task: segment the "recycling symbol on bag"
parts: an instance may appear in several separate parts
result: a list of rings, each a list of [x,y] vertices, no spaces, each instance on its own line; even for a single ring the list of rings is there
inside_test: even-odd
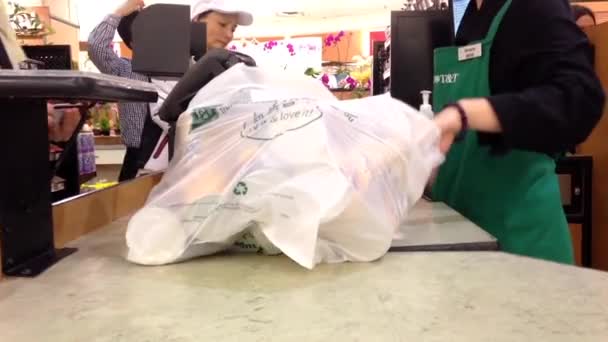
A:
[[[233,191],[234,194],[238,196],[243,196],[247,194],[248,190],[247,184],[243,182],[239,182],[235,187]]]

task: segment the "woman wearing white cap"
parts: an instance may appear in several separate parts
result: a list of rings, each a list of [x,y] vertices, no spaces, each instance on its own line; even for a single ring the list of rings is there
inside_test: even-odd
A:
[[[115,11],[104,18],[89,35],[88,48],[90,59],[101,72],[117,76],[144,81],[150,81],[149,77],[132,71],[131,61],[117,55],[112,48],[112,42],[117,31],[127,46],[131,45],[130,23],[138,11],[145,6],[144,0],[126,0]],[[149,158],[149,144],[155,147],[158,140],[157,135],[161,134],[160,129],[149,122],[148,105],[143,103],[119,103],[120,119],[123,141],[127,147],[127,151],[119,179],[121,181],[134,178]],[[232,40],[234,31],[238,25],[250,25],[254,19],[250,13],[235,9],[233,1],[209,0],[200,0],[191,6],[191,21],[198,21],[207,23],[207,49],[216,48],[225,48]],[[159,103],[153,104],[150,113],[154,113],[175,82],[156,82],[152,80],[158,88],[160,98]],[[160,126],[162,125],[155,121]]]
[[[234,1],[224,0],[199,0],[191,8],[191,17],[192,21],[205,22],[207,27],[207,48],[224,48],[233,40],[234,32],[238,26],[246,26],[252,24],[253,20],[252,14],[243,10],[237,8]]]

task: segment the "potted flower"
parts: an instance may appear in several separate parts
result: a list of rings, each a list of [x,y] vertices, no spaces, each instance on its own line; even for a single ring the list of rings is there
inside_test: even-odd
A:
[[[33,11],[28,13],[26,8],[14,2],[7,2],[10,9],[12,6],[12,14],[9,14],[9,21],[16,34],[20,38],[39,38],[54,33],[52,29],[44,24],[37,13]]]
[[[108,103],[104,103],[102,104],[97,104],[89,109],[90,116],[93,122],[93,133],[96,135],[109,135],[112,128],[112,122],[111,118],[118,115],[113,115],[114,112],[112,104]]]
[[[326,48],[335,48],[337,55],[337,61],[331,61],[323,63],[323,66],[327,68],[329,73],[335,75],[338,84],[346,80],[349,75],[349,69],[350,65],[342,60],[344,56],[341,55],[340,47],[339,44],[345,39],[347,43],[346,52],[346,56],[348,56],[350,48],[350,44],[352,36],[352,33],[346,33],[345,31],[341,31],[335,34],[329,34],[325,39],[324,44]]]
[[[109,119],[110,118],[104,117],[100,119],[99,123],[99,127],[101,135],[105,136],[109,136],[110,135],[111,127],[111,123]]]
[[[353,69],[348,77],[353,80],[348,84],[355,91],[355,96],[359,98],[369,95],[370,91],[371,80],[372,74],[372,56],[364,58],[360,56],[356,56],[352,58],[356,63],[354,70]]]

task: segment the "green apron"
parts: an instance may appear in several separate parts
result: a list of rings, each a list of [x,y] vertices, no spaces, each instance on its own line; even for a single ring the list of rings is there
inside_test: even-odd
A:
[[[477,133],[468,131],[462,139],[454,144],[440,170],[432,192],[433,199],[444,202],[496,237],[503,251],[564,263],[573,263],[573,254],[570,233],[562,206],[558,181],[555,169],[555,161],[547,155],[519,150],[512,150],[504,155],[491,155],[489,146],[479,145]],[[435,70],[433,99],[434,109],[439,110],[449,103],[468,97],[485,97],[490,95],[489,76],[490,52],[495,35],[506,12],[512,3],[508,0],[493,21],[485,39],[462,48],[448,47],[436,49],[434,55],[434,66]]]

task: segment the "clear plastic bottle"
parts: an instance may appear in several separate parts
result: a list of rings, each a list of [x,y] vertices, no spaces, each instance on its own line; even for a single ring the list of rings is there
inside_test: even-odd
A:
[[[432,92],[428,90],[421,91],[423,102],[420,107],[420,113],[430,119],[433,119],[434,115],[433,109],[431,104],[430,103],[430,96]]]

